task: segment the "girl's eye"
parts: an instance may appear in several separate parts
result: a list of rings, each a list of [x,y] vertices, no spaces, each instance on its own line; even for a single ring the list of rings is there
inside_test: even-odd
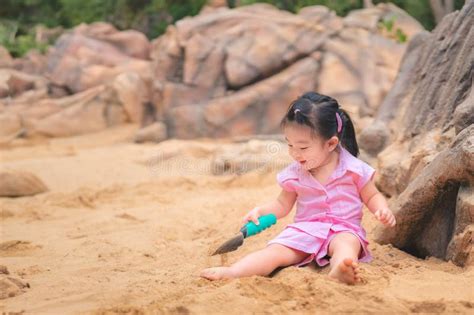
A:
[[[304,150],[308,148],[309,147],[306,147],[302,148],[299,149]]]

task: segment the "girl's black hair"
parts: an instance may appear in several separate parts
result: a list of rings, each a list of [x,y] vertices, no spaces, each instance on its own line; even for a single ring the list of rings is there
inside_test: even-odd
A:
[[[350,152],[356,158],[359,154],[359,149],[356,138],[355,131],[352,121],[348,113],[340,107],[338,103],[334,98],[314,92],[307,92],[291,103],[287,112],[281,121],[281,127],[283,128],[289,123],[295,123],[310,127],[314,134],[319,135],[325,139],[329,139],[333,136],[337,136],[342,146]],[[340,115],[342,122],[342,129],[338,134],[337,129],[337,124],[336,111]]]

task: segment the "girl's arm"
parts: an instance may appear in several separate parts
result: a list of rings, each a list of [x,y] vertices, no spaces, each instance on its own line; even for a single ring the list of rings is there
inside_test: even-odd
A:
[[[389,209],[388,204],[384,196],[380,192],[375,185],[373,178],[361,189],[360,193],[362,200],[367,207],[376,217],[379,220],[383,223],[390,226],[394,226],[396,222],[395,218],[391,210]]]
[[[296,200],[297,195],[296,192],[291,192],[282,190],[277,198],[277,199],[257,207],[256,207],[244,216],[243,222],[252,221],[256,224],[258,224],[258,217],[268,214],[273,213],[279,219],[286,216],[291,210]]]

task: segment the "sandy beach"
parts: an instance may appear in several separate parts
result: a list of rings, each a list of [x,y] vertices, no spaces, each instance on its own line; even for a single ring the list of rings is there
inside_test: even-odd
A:
[[[209,281],[198,276],[202,268],[231,263],[246,254],[262,247],[292,221],[294,211],[270,229],[247,240],[239,250],[222,256],[209,256],[210,251],[241,228],[241,217],[250,209],[276,195],[279,189],[275,179],[276,170],[268,171],[257,170],[241,175],[213,176],[208,170],[210,149],[219,143],[215,140],[171,140],[156,144],[133,145],[130,140],[138,126],[127,125],[90,135],[44,140],[31,140],[1,150],[2,169],[19,169],[36,173],[49,188],[48,192],[31,197],[0,198],[1,220],[0,264],[8,268],[9,274],[1,276],[18,279],[29,286],[0,301],[0,311],[33,314],[213,314],[222,313],[285,314],[290,312],[316,314],[353,312],[386,314],[417,313],[472,314],[474,305],[474,268],[459,268],[452,263],[431,257],[426,260],[414,257],[389,245],[380,245],[372,241],[369,247],[375,259],[371,264],[362,264],[363,282],[352,287],[327,280],[327,269],[311,264],[302,268],[290,267],[279,270],[269,277],[252,277],[234,280]],[[366,208],[363,224],[371,241],[371,230],[378,224]]]

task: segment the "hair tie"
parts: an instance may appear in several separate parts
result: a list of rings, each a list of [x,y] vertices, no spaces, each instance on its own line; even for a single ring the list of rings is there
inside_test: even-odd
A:
[[[296,116],[296,113],[302,111],[299,109],[295,109],[294,113]]]
[[[340,133],[342,129],[342,120],[338,112],[336,112],[337,128],[337,132]]]

